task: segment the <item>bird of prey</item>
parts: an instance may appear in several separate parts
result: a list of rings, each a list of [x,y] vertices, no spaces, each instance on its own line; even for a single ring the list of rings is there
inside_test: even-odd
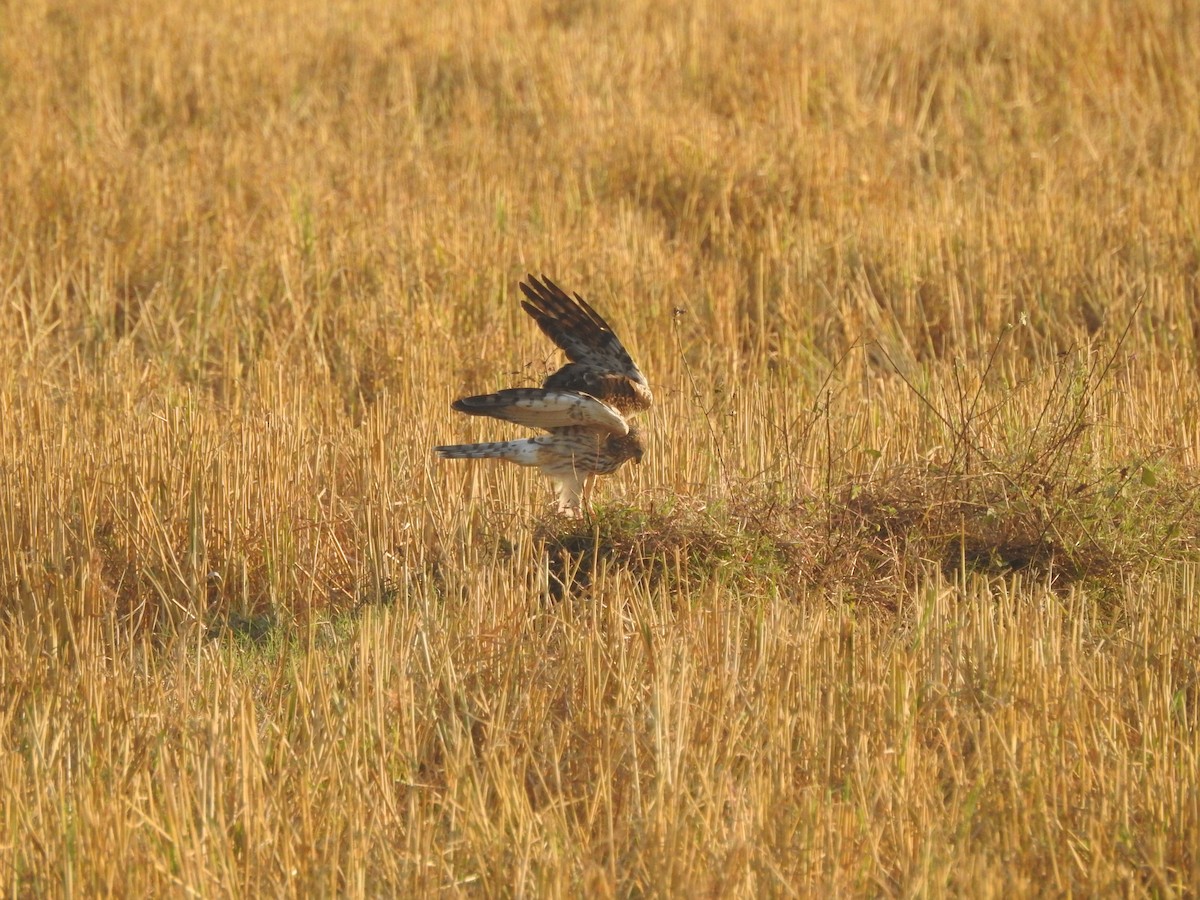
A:
[[[548,433],[528,439],[435,447],[436,454],[442,459],[499,458],[525,466],[535,466],[558,485],[559,511],[575,517],[586,507],[597,475],[611,474],[628,460],[641,461],[644,450],[641,432],[627,418],[650,407],[653,397],[646,379],[606,321],[578,294],[569,297],[543,274],[541,281],[531,275],[519,285],[526,298],[521,305],[549,338],[563,350],[569,361],[545,379],[542,388],[516,388],[455,400],[451,409],[471,415],[487,416],[541,429]]]

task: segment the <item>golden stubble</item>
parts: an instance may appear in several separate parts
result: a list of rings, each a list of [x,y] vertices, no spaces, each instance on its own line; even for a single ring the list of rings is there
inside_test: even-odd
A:
[[[20,3],[0,10],[0,889],[11,895],[172,894],[862,895],[1181,894],[1199,883],[1195,515],[1200,189],[1200,14],[1187,2],[1066,2],[716,3],[198,3]],[[431,446],[483,438],[485,425],[450,414],[455,396],[536,383],[560,361],[519,306],[516,282],[532,271],[582,293],[617,329],[655,388],[645,461],[603,481],[597,499],[625,525],[596,524],[596,550],[552,565],[548,488],[513,467],[436,465]]]

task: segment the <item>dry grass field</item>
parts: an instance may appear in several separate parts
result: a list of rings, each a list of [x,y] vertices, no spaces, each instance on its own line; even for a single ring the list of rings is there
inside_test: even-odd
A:
[[[1200,8],[1191,0],[848,0],[836,3],[520,0],[485,2],[11,0],[0,7],[0,894],[14,896],[1184,896],[1200,890]],[[560,358],[520,308],[517,281],[541,271],[592,301],[625,339],[656,390],[646,461],[601,481],[595,516],[576,523],[553,516],[550,485],[516,466],[436,462],[433,444],[521,435],[521,428],[453,415],[460,394],[536,383]]]

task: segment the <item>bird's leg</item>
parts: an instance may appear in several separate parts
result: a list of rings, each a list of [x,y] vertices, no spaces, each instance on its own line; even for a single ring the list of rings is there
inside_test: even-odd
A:
[[[568,519],[573,519],[582,518],[583,512],[580,503],[571,503],[565,495],[560,498],[556,508],[558,513]]]
[[[585,479],[582,494],[582,508],[587,516],[591,517],[593,511],[591,502],[594,491],[596,480],[596,475],[588,475]]]

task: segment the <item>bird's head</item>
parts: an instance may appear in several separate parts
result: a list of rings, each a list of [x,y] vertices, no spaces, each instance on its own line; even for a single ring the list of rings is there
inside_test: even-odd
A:
[[[630,460],[640,464],[645,451],[645,447],[640,429],[635,426],[631,426],[629,432],[623,436],[614,436],[609,438],[608,444],[610,451],[625,460]]]

